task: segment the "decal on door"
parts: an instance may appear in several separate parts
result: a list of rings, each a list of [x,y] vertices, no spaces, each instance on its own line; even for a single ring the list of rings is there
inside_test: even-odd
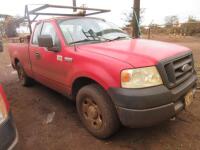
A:
[[[67,62],[72,63],[73,61],[73,59],[69,57],[64,57],[64,61]]]
[[[57,61],[63,61],[63,56],[59,55],[57,55]]]

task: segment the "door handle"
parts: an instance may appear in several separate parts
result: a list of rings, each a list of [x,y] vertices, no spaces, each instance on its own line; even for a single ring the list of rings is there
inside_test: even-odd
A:
[[[35,57],[38,59],[40,59],[41,56],[39,52],[35,52]]]

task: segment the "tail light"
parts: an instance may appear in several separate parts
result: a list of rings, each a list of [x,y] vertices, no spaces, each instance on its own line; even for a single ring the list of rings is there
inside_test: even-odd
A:
[[[5,94],[1,86],[0,87],[0,124],[5,121],[8,115],[9,106],[7,101],[6,98]]]

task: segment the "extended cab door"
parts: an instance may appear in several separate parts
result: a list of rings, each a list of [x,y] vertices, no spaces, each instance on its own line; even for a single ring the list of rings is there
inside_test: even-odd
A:
[[[66,72],[63,60],[63,53],[64,53],[61,47],[60,39],[57,35],[56,29],[56,25],[50,22],[44,22],[42,26],[43,27],[39,27],[42,25],[37,25],[33,36],[33,44],[30,46],[30,50],[32,63],[32,69],[34,74],[34,78],[44,84],[60,92],[65,93],[66,93],[66,87],[65,78]],[[39,47],[38,44],[37,37],[40,35],[48,35],[52,36],[54,47],[60,48],[58,52],[49,51],[48,49],[43,47]],[[37,40],[35,44],[34,40]]]
[[[38,67],[40,63],[41,57],[40,53],[39,52],[40,49],[38,45],[38,36],[40,36],[41,31],[43,24],[43,22],[39,22],[41,23],[37,23],[35,26],[35,29],[32,36],[30,43],[29,49],[31,64],[34,78],[37,79],[38,75],[37,73],[38,71]]]

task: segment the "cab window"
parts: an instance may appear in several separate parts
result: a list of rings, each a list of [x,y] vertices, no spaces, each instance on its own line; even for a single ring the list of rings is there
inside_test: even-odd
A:
[[[36,25],[35,30],[33,35],[32,44],[37,45],[38,45],[38,37],[40,34],[42,27],[42,23],[40,23]]]
[[[44,23],[42,28],[41,35],[50,35],[52,38],[53,42],[53,46],[57,47],[61,44],[59,44],[59,40],[54,27],[51,23],[47,22],[45,23]]]

